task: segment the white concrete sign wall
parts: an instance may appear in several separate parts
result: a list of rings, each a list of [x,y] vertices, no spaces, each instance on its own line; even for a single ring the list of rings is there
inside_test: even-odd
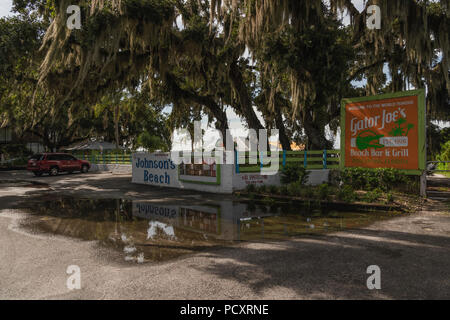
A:
[[[182,187],[178,179],[178,167],[171,161],[168,153],[136,153],[132,155],[132,183],[145,184],[157,186],[180,188]]]
[[[91,167],[89,171],[94,172],[100,171],[111,172],[115,174],[131,174],[132,172],[132,166],[127,164],[91,164]]]
[[[136,153],[132,155],[132,183],[143,184],[165,187],[182,188],[207,192],[231,194],[233,190],[233,165],[220,165],[220,169],[215,169],[221,173],[218,177],[206,177],[182,175],[180,179],[178,167],[170,158],[170,153]]]
[[[258,173],[239,173],[233,172],[233,190],[243,190],[249,185],[261,186],[262,185],[277,185],[277,186],[281,185],[280,180],[280,174],[270,175],[262,175]]]
[[[134,183],[165,187],[182,188],[207,192],[231,194],[233,191],[245,189],[247,185],[280,185],[280,172],[274,175],[262,175],[258,173],[236,173],[234,164],[225,164],[213,166],[217,176],[201,176],[184,174],[180,176],[178,167],[170,158],[170,153],[135,153],[132,157],[132,182]],[[309,177],[308,184],[317,185],[328,181],[329,170],[311,170]]]

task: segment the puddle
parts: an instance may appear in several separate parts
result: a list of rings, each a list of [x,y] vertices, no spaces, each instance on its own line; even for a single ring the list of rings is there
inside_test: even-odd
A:
[[[95,240],[101,245],[120,251],[124,260],[137,263],[152,261],[166,261],[190,253],[199,252],[208,248],[220,246],[227,246],[243,241],[259,241],[282,240],[314,234],[364,227],[376,221],[391,218],[401,214],[393,212],[338,212],[292,206],[286,203],[266,205],[262,204],[258,205],[227,201],[212,203],[201,203],[194,205],[165,205],[147,201],[133,201],[118,199],[93,199],[61,198],[55,199],[42,198],[28,201],[25,208],[31,214],[21,225],[34,232],[66,236],[84,240]]]

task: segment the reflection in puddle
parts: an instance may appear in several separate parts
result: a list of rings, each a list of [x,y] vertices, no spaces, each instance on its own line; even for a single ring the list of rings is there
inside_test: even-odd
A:
[[[240,241],[254,241],[279,240],[308,235],[362,227],[378,220],[390,218],[399,214],[391,212],[344,212],[313,210],[287,204],[258,205],[227,201],[195,205],[162,205],[146,201],[132,201],[117,199],[90,199],[60,198],[56,200],[43,200],[27,203],[27,209],[32,215],[24,222],[24,226],[35,231],[67,236],[85,240],[94,240],[105,246],[121,251],[125,260],[140,263],[148,261],[163,261],[216,246],[225,246]]]

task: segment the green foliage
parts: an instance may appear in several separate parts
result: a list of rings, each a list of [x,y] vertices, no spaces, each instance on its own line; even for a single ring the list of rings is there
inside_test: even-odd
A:
[[[294,196],[292,197],[300,196],[303,188],[304,187],[301,181],[294,181],[296,182],[292,182],[287,185],[287,192],[289,196]]]
[[[366,193],[363,200],[367,202],[372,203],[379,199],[382,196],[383,192],[384,191],[379,188],[376,188]]]
[[[442,145],[441,152],[437,157],[436,156],[437,161],[450,161],[450,141],[447,141],[446,143]],[[450,163],[440,163],[436,166],[438,170],[450,170]],[[444,171],[440,173],[442,174],[449,177],[450,177],[450,172],[446,171]]]
[[[16,0],[14,5],[18,15],[0,19],[0,123],[6,123],[15,130],[16,136],[26,136],[31,133],[42,138],[42,143],[51,151],[88,138],[95,138],[106,141],[115,141],[117,128],[119,128],[119,143],[129,147],[138,145],[137,141],[142,132],[147,132],[152,136],[151,145],[158,145],[155,149],[168,150],[170,145],[170,135],[167,125],[166,117],[161,113],[163,106],[151,102],[148,86],[142,85],[141,90],[130,90],[125,94],[122,83],[119,90],[113,89],[97,99],[78,97],[71,99],[65,97],[66,92],[61,92],[64,96],[59,102],[56,98],[58,90],[64,90],[63,81],[57,77],[51,81],[55,86],[46,95],[41,89],[35,90],[44,54],[38,50],[42,44],[42,39],[49,22],[46,18],[53,14],[54,2],[45,0],[20,1]],[[148,137],[142,136],[142,142],[148,142]]]
[[[304,185],[308,180],[309,172],[307,172],[301,163],[289,163],[282,169],[281,174],[281,183],[284,184],[289,184],[294,182],[298,182],[302,185]]]
[[[329,173],[329,178],[328,178],[330,185],[334,186],[338,186],[341,180],[341,174],[340,170],[336,169],[331,169]]]
[[[437,159],[439,161],[450,161],[450,140],[443,144],[441,152],[438,156]],[[450,169],[450,163],[446,163],[448,164],[440,164],[439,167],[440,170],[448,170],[449,167]]]
[[[275,185],[270,185],[268,188],[269,192],[272,194],[279,194],[279,188]]]
[[[279,191],[280,195],[288,195],[288,189],[286,185],[283,185],[279,187]]]
[[[33,154],[32,153],[24,144],[6,144],[4,145],[0,145],[0,154],[2,154],[4,158],[4,159],[21,158],[25,158]]]
[[[322,148],[328,145],[324,129],[327,125],[335,132],[339,122],[339,101],[342,96],[359,96],[386,91],[396,91],[405,86],[407,80],[426,83],[413,83],[416,87],[426,85],[434,99],[427,99],[432,115],[438,105],[448,115],[448,43],[446,6],[433,2],[408,0],[406,5],[399,5],[401,1],[385,1],[383,24],[390,27],[374,33],[360,26],[361,17],[350,1],[330,1],[328,6],[318,1],[198,1],[156,0],[76,1],[83,8],[83,29],[66,33],[64,3],[56,0],[14,0],[15,9],[20,13],[17,23],[11,19],[0,27],[0,110],[15,128],[38,131],[42,136],[64,137],[56,141],[46,141],[48,145],[61,146],[80,138],[94,135],[113,142],[119,126],[120,140],[128,146],[143,145],[154,149],[157,137],[168,147],[166,122],[156,117],[163,105],[172,107],[170,127],[187,126],[204,114],[223,131],[228,122],[222,106],[229,106],[245,119],[249,128],[258,129],[261,125],[253,109],[254,105],[260,111],[268,128],[280,127],[280,135],[286,135],[283,146],[303,132],[307,135],[307,148]],[[120,119],[114,119],[109,109],[94,118],[89,108],[110,90],[131,93],[141,90],[152,94],[149,100],[121,104]],[[399,119],[392,135],[407,135],[412,126]],[[39,73],[44,94],[37,96],[40,103],[30,107]],[[338,15],[339,9],[349,11],[355,24],[343,26]],[[51,16],[55,22],[49,30],[42,51],[38,51]],[[365,177],[363,187],[371,190],[376,183],[376,177]],[[367,78],[367,88],[354,89],[352,82]],[[390,85],[381,68],[387,61],[392,76]],[[65,101],[87,100],[74,105],[56,103],[52,98]],[[304,183],[302,177],[292,178],[289,173],[285,185],[297,181]],[[429,20],[428,28],[417,28],[416,23]],[[254,62],[244,55],[245,47],[249,50]],[[38,70],[44,55],[47,59],[42,70]],[[404,42],[404,48],[397,48],[400,40]],[[444,57],[438,59],[439,51]]]
[[[0,153],[3,157],[4,162],[0,164],[1,167],[5,167],[9,168],[22,166],[26,166],[29,157],[33,153],[23,144],[7,144],[3,145],[0,145]]]
[[[320,200],[327,200],[329,198],[330,194],[330,189],[328,184],[324,183],[325,184],[321,184],[318,188],[318,196]]]
[[[316,198],[316,194],[315,189],[313,186],[303,186],[303,187],[300,192],[300,196],[303,198],[308,199],[312,199]]]
[[[267,189],[266,185],[262,185],[257,187],[257,192],[260,193],[266,193]]]
[[[339,190],[338,195],[338,199],[342,201],[350,203],[355,201],[357,198],[357,196],[353,188],[349,185],[345,185]]]
[[[256,186],[253,184],[249,184],[246,186],[246,190],[248,193],[252,193],[256,191]]]
[[[427,127],[427,134],[428,160],[436,160],[443,150],[444,146],[450,139],[450,127],[442,128],[430,122]]]
[[[137,141],[138,146],[140,146],[146,149],[151,152],[158,150],[163,149],[165,146],[161,138],[157,136],[151,135],[149,132],[145,131],[138,136]]]
[[[296,23],[287,23],[278,27],[276,32],[268,32],[269,28],[263,33],[262,46],[254,49],[254,53],[261,63],[261,69],[271,69],[271,82],[267,84],[267,89],[261,92],[273,90],[274,84],[290,86],[290,92],[282,92],[287,101],[291,101],[291,108],[286,111],[293,117],[299,120],[301,129],[305,131],[308,138],[308,149],[321,149],[330,147],[331,143],[325,138],[324,128],[330,119],[330,110],[326,108],[330,101],[344,88],[350,87],[344,80],[349,73],[351,64],[355,61],[354,52],[349,42],[349,37],[348,29],[341,27],[339,22],[331,16],[326,15],[300,31],[296,29]]]
[[[276,200],[270,197],[265,197],[264,196],[263,201],[266,206],[273,206],[276,202]]]
[[[407,177],[399,171],[395,169],[387,168],[372,169],[360,168],[347,168],[341,171],[341,179],[344,184],[352,186],[355,189],[368,190],[370,191],[376,188],[380,188],[384,191],[388,191],[394,189],[399,186],[407,182]]]
[[[386,198],[386,202],[388,203],[392,203],[394,202],[394,198],[393,194],[389,192],[388,194],[387,192]]]

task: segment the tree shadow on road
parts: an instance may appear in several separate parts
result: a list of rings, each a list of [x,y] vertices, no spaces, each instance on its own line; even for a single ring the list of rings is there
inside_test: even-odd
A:
[[[249,287],[255,295],[263,297],[273,289],[285,288],[294,295],[306,298],[367,299],[381,298],[394,299],[450,299],[450,237],[422,235],[400,232],[368,230],[364,229],[331,235],[323,235],[276,243],[255,243],[247,244],[238,249],[228,248],[214,251],[213,256],[215,263],[198,269],[206,273],[213,274],[222,279],[234,280]],[[365,272],[369,265],[377,265],[381,268],[382,290],[369,291],[365,283],[370,275]]]

